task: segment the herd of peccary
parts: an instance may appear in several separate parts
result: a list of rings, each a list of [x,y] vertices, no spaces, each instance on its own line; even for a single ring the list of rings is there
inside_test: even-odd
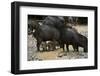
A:
[[[43,48],[43,50],[48,50],[46,49],[51,50],[49,49],[55,50],[57,45],[58,46],[60,47],[58,48],[63,48],[64,52],[65,50],[65,44],[66,46],[67,51],[69,51],[69,45],[72,45],[74,50],[75,51],[79,51],[78,48],[81,47],[84,49],[84,52],[88,52],[87,45],[88,47],[88,41],[87,37],[84,36],[79,33],[78,32],[76,29],[70,26],[67,26],[65,23],[65,21],[63,17],[57,16],[47,16],[42,22],[42,24],[40,24],[36,21],[34,20],[33,22],[32,20],[28,21],[28,34],[32,34],[37,41],[36,47],[37,45],[37,50],[40,51],[40,44],[41,46],[44,41],[44,44],[43,45],[47,48]],[[33,31],[34,29],[34,33]]]

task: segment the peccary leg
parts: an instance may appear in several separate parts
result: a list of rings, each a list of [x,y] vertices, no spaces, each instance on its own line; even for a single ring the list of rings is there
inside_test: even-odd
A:
[[[66,48],[69,53],[69,46],[70,45],[66,44]]]
[[[76,50],[78,53],[78,45],[76,45]]]
[[[37,40],[37,50],[40,51],[40,48],[41,40]]]
[[[78,52],[78,45],[75,44],[73,45],[74,51]]]
[[[40,51],[40,44],[41,43],[37,42],[37,50]]]
[[[52,46],[52,50],[53,50],[57,49],[54,47],[56,47],[54,43]]]
[[[63,43],[60,41],[59,40],[60,48],[63,48],[63,53],[65,51],[64,47],[64,43]]]
[[[64,46],[64,44],[60,44],[60,48],[63,48],[63,53],[65,51]]]
[[[84,47],[84,52],[87,53],[88,51],[87,47]]]
[[[47,51],[47,44],[48,43],[44,42],[43,49],[43,51]]]
[[[56,42],[57,41],[53,40],[52,49],[55,50],[56,48]]]
[[[75,49],[78,53],[78,45],[75,45]]]

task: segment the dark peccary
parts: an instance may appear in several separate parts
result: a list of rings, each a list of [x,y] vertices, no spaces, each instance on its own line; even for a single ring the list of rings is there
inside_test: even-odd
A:
[[[79,41],[78,42],[76,46],[74,46],[72,42],[66,43],[66,47],[68,51],[69,51],[69,50],[68,46],[71,45],[73,46],[75,52],[75,49],[77,52],[78,50],[79,52],[78,47],[82,47],[84,50],[84,52],[88,52],[88,41],[87,37],[84,36],[80,34],[78,34]]]
[[[41,49],[39,49],[41,42],[46,41],[51,41],[56,42],[54,41],[59,41],[60,33],[59,34],[60,30],[59,32],[58,28],[64,27],[64,18],[62,17],[53,16],[50,16],[46,17],[43,21],[42,25],[40,25],[37,27],[36,28],[34,34],[34,35],[37,40],[37,47],[39,51]],[[55,46],[55,43],[54,44]]]
[[[35,31],[33,34],[34,38],[35,37],[37,41],[37,50],[40,51],[40,46],[41,42],[50,41],[54,41],[52,42],[59,41],[59,39],[60,35],[59,30],[56,29],[56,28],[45,25],[46,26],[39,26]]]
[[[78,48],[79,40],[78,35],[76,31],[77,30],[75,30],[71,28],[68,28],[64,27],[66,28],[61,28],[60,33],[61,33],[60,36],[61,34],[60,39],[60,44],[63,49],[63,51],[64,49],[65,51],[64,46],[66,43],[66,47],[69,52],[68,46],[71,45],[73,46],[74,50],[77,50],[78,52],[77,46]]]
[[[79,40],[80,44],[77,46],[83,47],[84,51],[84,52],[88,52],[88,41],[87,37],[84,36],[80,34],[78,34],[79,38]]]
[[[69,45],[72,45],[74,49],[74,51],[78,51],[78,47],[83,47],[84,51],[84,52],[88,52],[87,45],[88,47],[88,39],[84,36],[78,33],[76,29],[72,28],[63,28],[63,29],[61,36],[62,34],[61,39],[62,44],[61,42],[63,49],[64,51],[64,44],[66,44],[67,51],[69,51],[69,47],[68,49]]]
[[[66,24],[66,28],[71,29],[74,33],[75,34],[76,34],[78,40],[78,35],[77,36],[78,32],[77,29],[76,29],[72,26],[76,26],[74,24],[68,23]],[[73,42],[67,42],[66,45],[67,50],[69,51],[69,45],[72,45],[72,46],[74,50],[74,51],[78,51],[78,45],[75,45],[73,46]],[[80,41],[78,41],[78,42],[79,42]]]
[[[43,25],[45,25],[59,29],[60,28],[64,26],[65,26],[64,23],[64,18],[59,16],[47,16],[43,21]]]

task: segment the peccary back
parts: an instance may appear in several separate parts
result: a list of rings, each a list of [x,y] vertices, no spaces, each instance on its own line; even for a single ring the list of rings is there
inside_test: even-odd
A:
[[[43,25],[47,25],[51,27],[58,28],[60,28],[64,26],[64,18],[62,17],[53,16],[49,16],[45,18],[43,22]]]
[[[40,38],[44,41],[54,40],[58,40],[60,35],[58,30],[55,28],[54,28],[47,26],[39,26],[39,28],[35,31],[34,35],[37,39]]]

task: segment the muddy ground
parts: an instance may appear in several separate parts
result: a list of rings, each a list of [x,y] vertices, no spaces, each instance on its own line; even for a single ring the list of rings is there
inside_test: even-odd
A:
[[[64,53],[62,48],[59,48],[53,51],[46,51],[38,52],[37,49],[36,44],[36,40],[33,36],[32,38],[32,35],[28,35],[28,61],[31,61],[38,60],[36,61],[40,60],[38,61],[47,60],[52,60],[67,59],[81,59],[88,58],[88,54],[83,52],[83,48],[79,47],[79,52],[77,52],[73,51],[73,49],[71,45],[69,47],[70,51],[68,53],[67,51],[65,52]],[[88,34],[87,29],[88,29],[87,26],[76,26],[78,27],[73,27],[75,28],[79,31],[78,32],[87,37],[88,37],[87,34]]]

